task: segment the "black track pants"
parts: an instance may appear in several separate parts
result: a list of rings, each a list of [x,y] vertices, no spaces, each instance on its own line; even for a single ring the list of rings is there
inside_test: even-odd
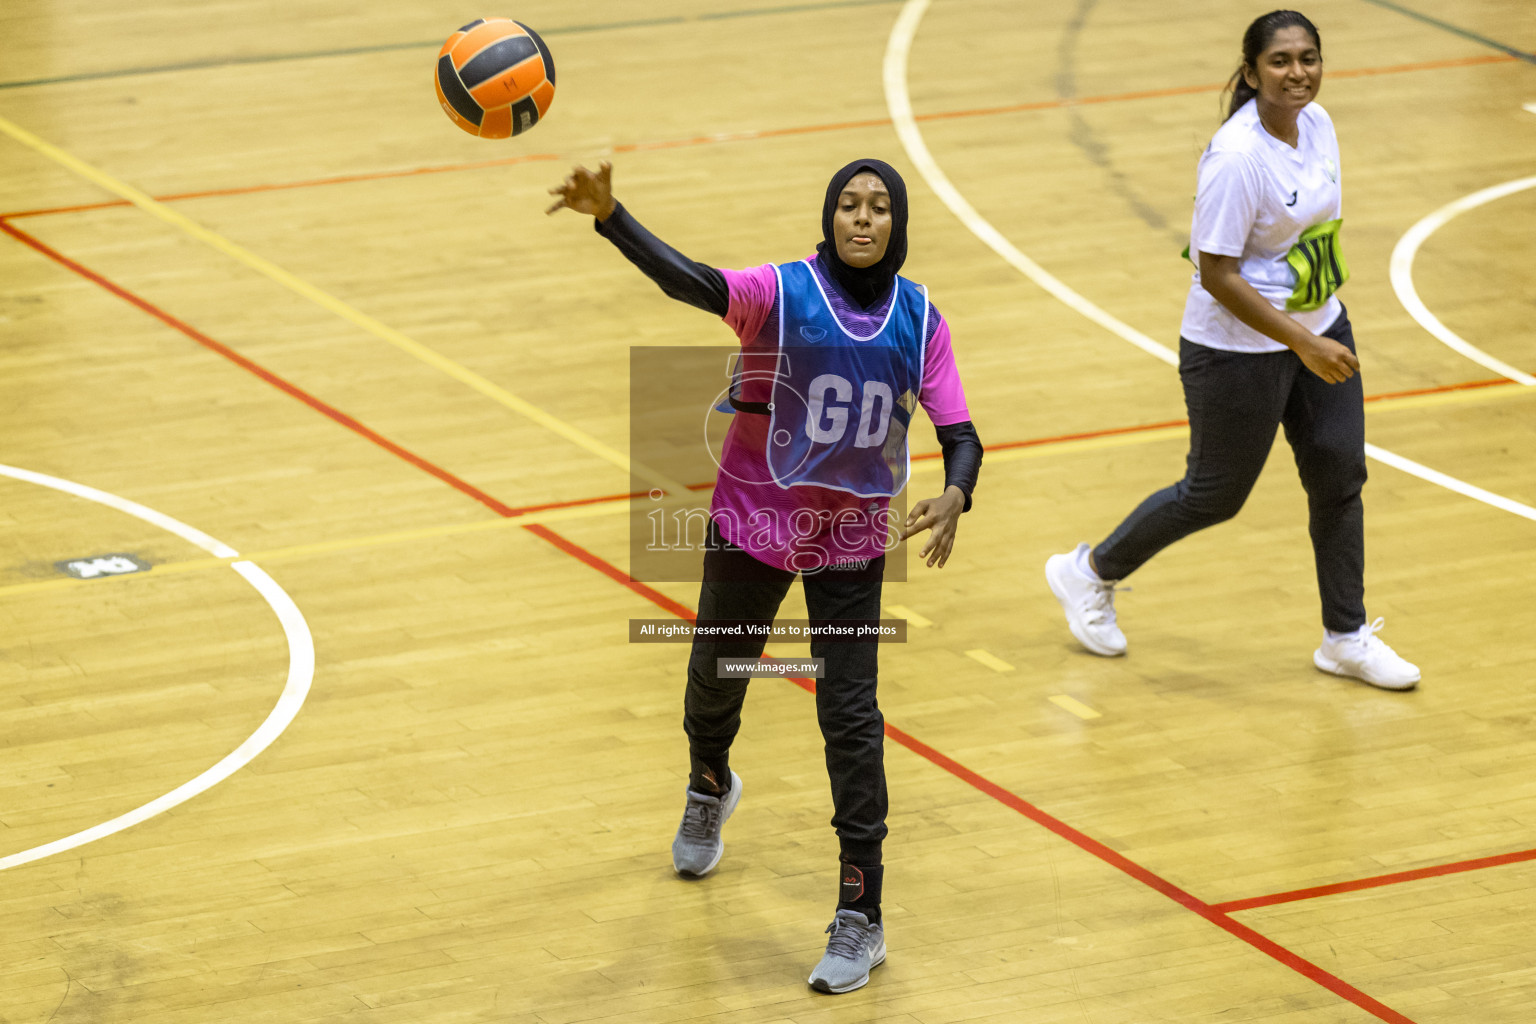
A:
[[[1308,498],[1311,536],[1325,628],[1340,632],[1356,630],[1366,623],[1363,595],[1364,555],[1362,489],[1366,479],[1363,396],[1360,373],[1340,384],[1329,384],[1307,370],[1295,352],[1241,353],[1217,350],[1180,339],[1180,370],[1190,422],[1190,447],[1184,479],[1147,497],[1093,552],[1094,565],[1105,580],[1123,580],[1162,549],[1193,532],[1234,517],[1243,505],[1266,462],[1278,424],[1283,427]],[[1355,351],[1352,329],[1346,311],[1324,334]]]
[[[816,702],[834,805],[832,823],[841,841],[843,858],[857,864],[879,865],[888,802],[883,763],[884,721],[876,700],[878,644],[872,641],[842,642],[813,639],[810,656],[825,659],[825,677],[817,681]],[[761,639],[717,641],[695,639],[689,659],[684,721],[695,777],[706,766],[718,776],[727,770],[727,754],[738,731],[748,680],[717,677],[717,658],[757,659],[765,646]],[[719,550],[706,550],[698,619],[771,622],[797,574],[769,566],[722,540],[712,527],[711,538]],[[827,569],[802,578],[811,623],[833,620],[879,620],[884,557],[859,570]]]

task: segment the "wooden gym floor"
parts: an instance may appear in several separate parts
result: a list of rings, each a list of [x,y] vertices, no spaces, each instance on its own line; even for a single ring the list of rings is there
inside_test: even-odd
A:
[[[1419,692],[1393,695],[1316,673],[1309,661],[1320,631],[1302,495],[1283,443],[1240,518],[1184,542],[1144,568],[1120,603],[1131,656],[1096,660],[1072,643],[1040,572],[1047,555],[1101,535],[1183,466],[1182,394],[1156,348],[1176,343],[1193,172],[1255,2],[780,0],[525,1],[503,12],[451,4],[36,0],[0,14],[0,825],[0,1022],[44,1022],[922,1022],[1528,1024],[1536,1015],[1536,387],[1530,318],[1536,283],[1536,8],[1519,0],[1323,0],[1310,6],[1329,62],[1322,95],[1344,146],[1349,288],[1369,403],[1368,604],[1426,680]],[[696,259],[735,268],[809,253],[827,175],[856,155],[886,157],[906,175],[912,199],[910,276],[927,284],[951,325],[974,419],[991,451],[949,567],[888,585],[885,605],[912,628],[882,655],[892,809],[885,908],[891,957],[862,992],[829,999],[805,988],[834,904],[835,841],[812,701],[794,682],[755,682],[733,762],[746,782],[721,868],[697,885],[676,880],[667,859],[687,769],[680,723],[683,646],[627,643],[628,620],[688,614],[696,587],[627,580],[629,348],[729,344],[726,328],[663,297],[576,216],[544,217],[545,190],[575,161],[615,160],[616,191],[646,225]],[[437,110],[429,79],[437,39],[483,13],[508,13],[547,33],[561,90],[546,124],[507,143],[465,137]],[[915,495],[939,489],[932,459],[918,462]],[[1411,257],[1411,289],[1393,288],[1393,253]]]

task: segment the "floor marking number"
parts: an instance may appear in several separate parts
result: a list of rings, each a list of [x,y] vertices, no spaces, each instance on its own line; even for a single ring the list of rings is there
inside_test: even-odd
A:
[[[92,579],[147,571],[151,568],[149,564],[129,554],[113,553],[57,562],[54,566],[63,573],[78,579]]]

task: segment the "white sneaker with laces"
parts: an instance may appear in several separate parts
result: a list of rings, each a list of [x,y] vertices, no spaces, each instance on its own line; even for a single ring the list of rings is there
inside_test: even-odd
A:
[[[1399,691],[1413,689],[1422,678],[1419,668],[1398,655],[1384,642],[1375,635],[1384,626],[1384,618],[1378,617],[1375,621],[1335,640],[1326,635],[1313,660],[1317,668],[1336,675],[1356,678],[1380,688]]]
[[[1087,558],[1088,544],[1081,544],[1072,552],[1054,555],[1047,560],[1045,573],[1048,584],[1063,608],[1072,634],[1089,652],[1108,657],[1123,655],[1127,648],[1126,638],[1117,624],[1114,603],[1115,584],[1089,576],[1079,566],[1079,559]]]

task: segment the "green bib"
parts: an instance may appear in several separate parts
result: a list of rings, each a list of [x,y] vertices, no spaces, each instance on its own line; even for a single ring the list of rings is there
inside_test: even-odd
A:
[[[1285,306],[1288,311],[1309,311],[1319,309],[1349,279],[1349,271],[1339,244],[1339,236],[1342,220],[1337,219],[1314,226],[1303,233],[1287,255],[1287,261],[1297,275],[1297,283]]]

